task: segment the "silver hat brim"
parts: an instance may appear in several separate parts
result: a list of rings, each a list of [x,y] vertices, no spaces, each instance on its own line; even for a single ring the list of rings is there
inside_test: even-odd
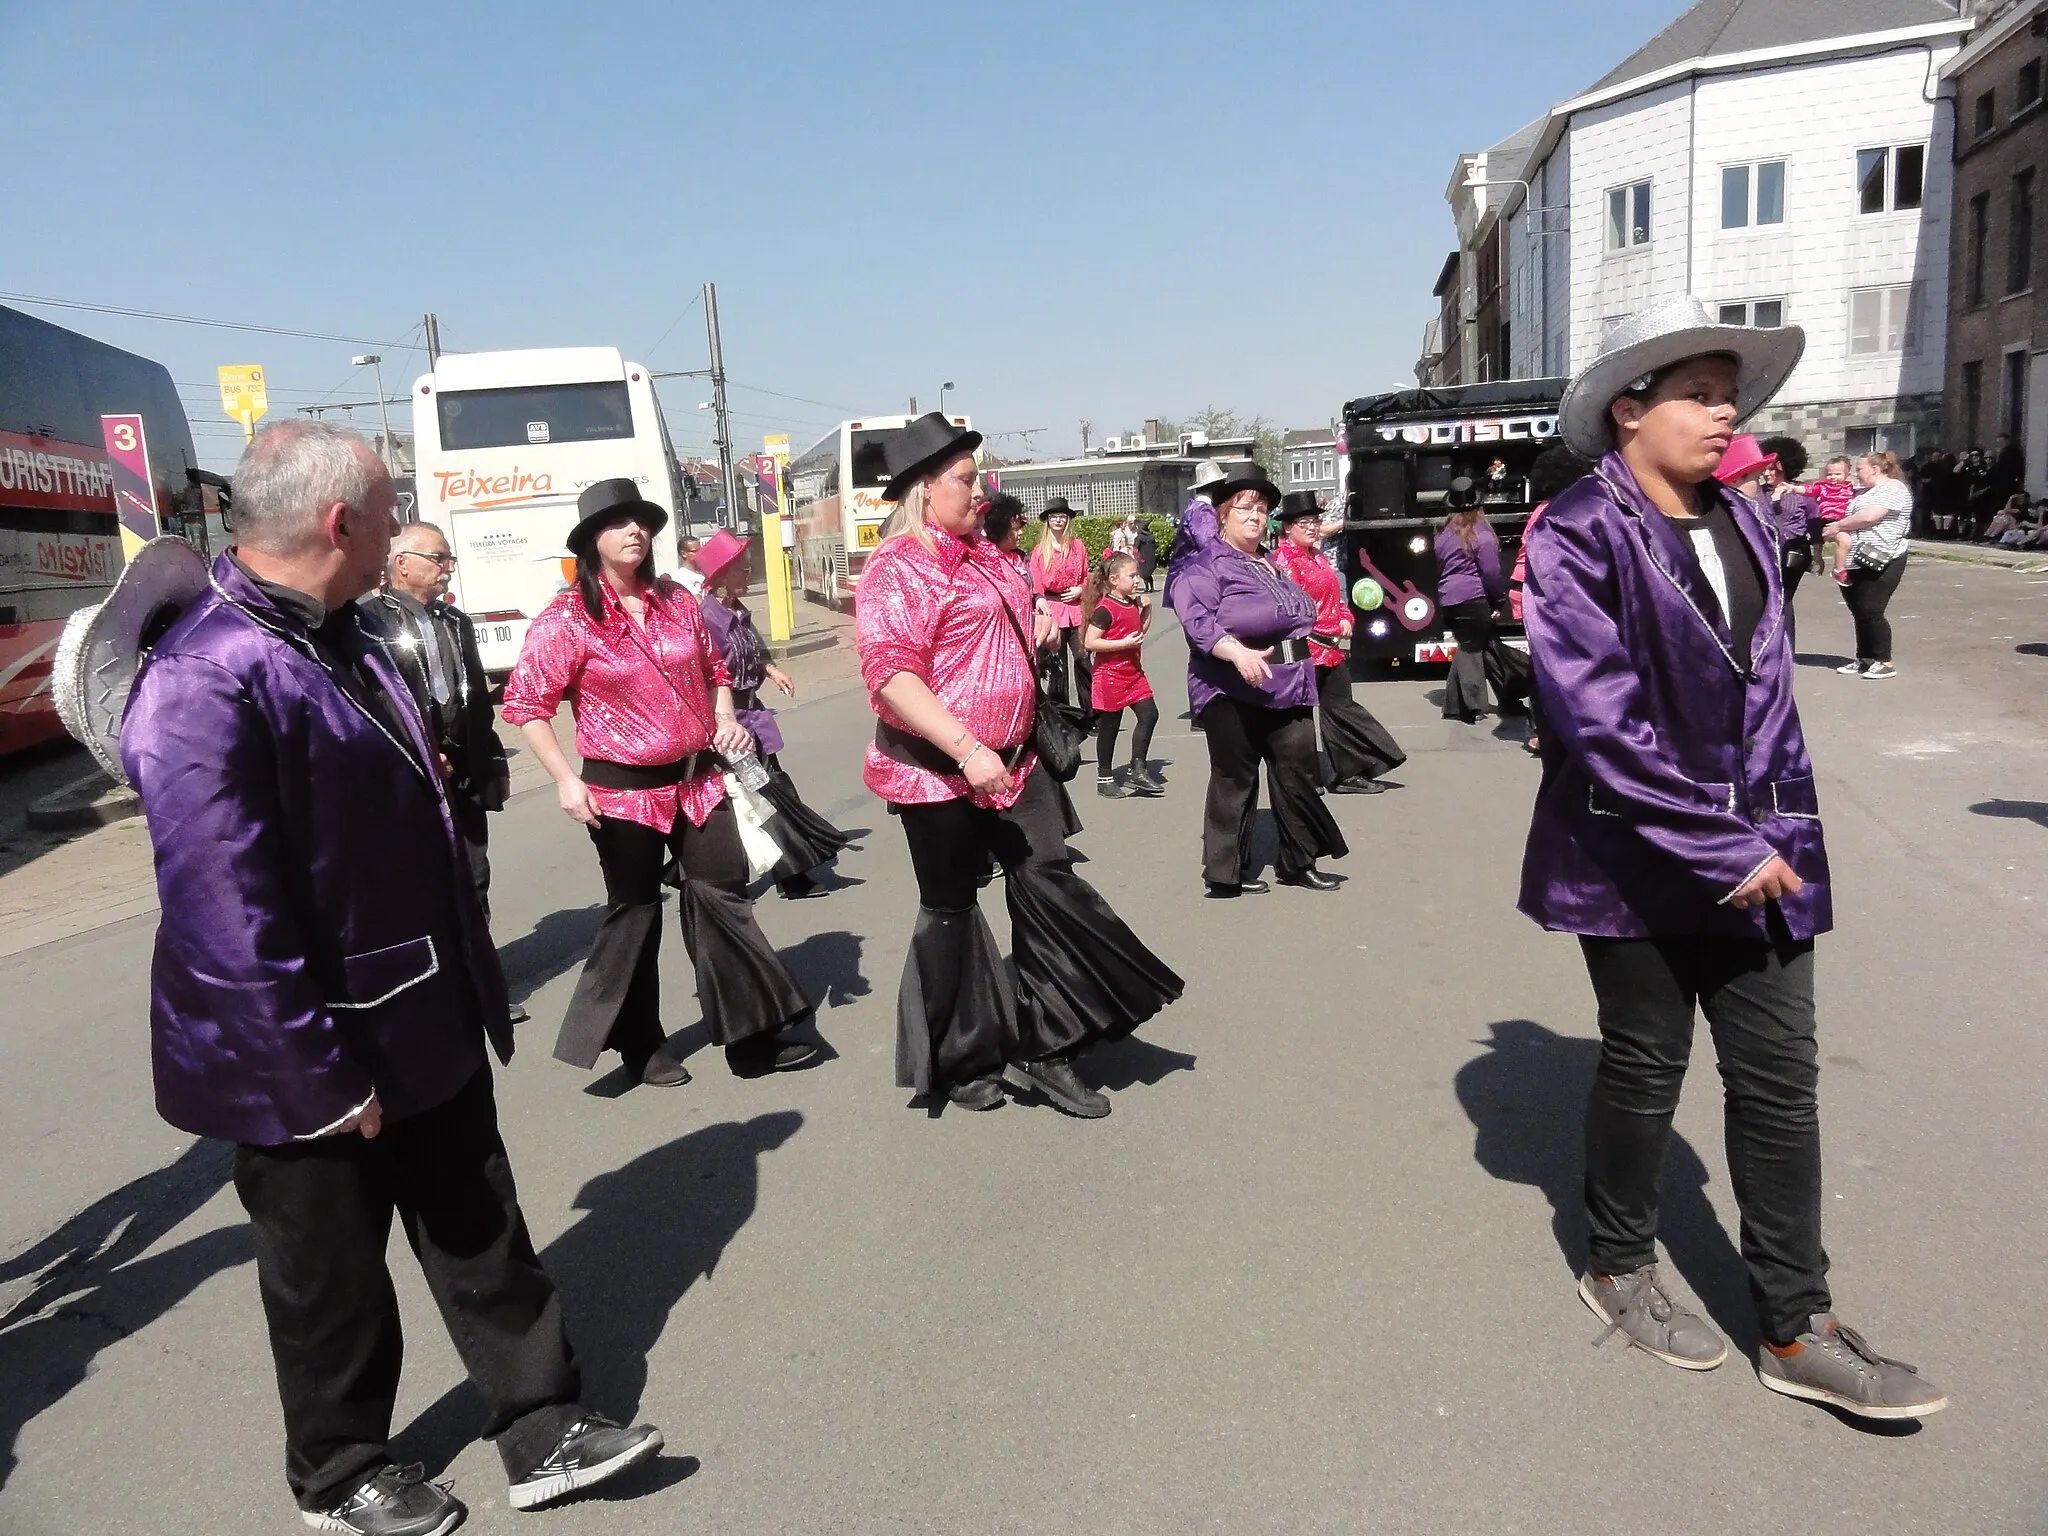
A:
[[[1738,360],[1737,424],[1749,418],[1775,396],[1799,362],[1807,342],[1804,330],[1795,325],[1767,329],[1711,324],[1667,332],[1601,356],[1580,373],[1567,388],[1559,409],[1559,433],[1573,449],[1595,461],[1613,448],[1608,407],[1637,379],[1690,359],[1711,354],[1730,354]]]

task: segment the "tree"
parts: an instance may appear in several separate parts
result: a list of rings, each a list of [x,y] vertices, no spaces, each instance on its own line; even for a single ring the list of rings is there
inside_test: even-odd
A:
[[[1259,467],[1277,482],[1282,458],[1282,435],[1280,429],[1264,416],[1244,417],[1234,410],[1208,405],[1193,413],[1184,422],[1160,418],[1161,439],[1174,438],[1185,432],[1201,432],[1212,438],[1251,437],[1254,441],[1252,455]]]

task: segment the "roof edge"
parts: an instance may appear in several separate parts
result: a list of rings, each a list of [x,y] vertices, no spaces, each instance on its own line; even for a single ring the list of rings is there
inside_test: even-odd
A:
[[[1552,115],[1569,114],[1601,107],[1697,75],[1727,73],[1764,65],[1790,63],[1839,54],[1861,53],[1967,34],[1975,25],[1973,18],[1962,16],[1950,21],[1935,22],[1871,33],[1853,34],[1772,48],[1717,55],[1701,55],[1565,101],[1552,109]]]
[[[1952,79],[1970,67],[2032,22],[2044,9],[2038,0],[2034,3],[2016,5],[1978,32],[1939,71],[1943,79]]]

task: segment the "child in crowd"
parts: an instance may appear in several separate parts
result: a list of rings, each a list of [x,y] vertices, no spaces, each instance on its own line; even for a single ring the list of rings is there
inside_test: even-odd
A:
[[[1853,535],[1834,533],[1831,526],[1847,514],[1857,490],[1852,474],[1852,462],[1847,456],[1837,456],[1826,460],[1823,477],[1806,488],[1807,492],[1819,506],[1823,538],[1833,547],[1835,559],[1833,574],[1838,582],[1846,582],[1848,564],[1854,541]]]
[[[1087,617],[1082,643],[1094,662],[1091,703],[1095,711],[1098,766],[1097,791],[1102,797],[1160,796],[1165,786],[1146,758],[1158,714],[1151,687],[1144,674],[1140,654],[1151,613],[1150,599],[1136,593],[1139,572],[1133,554],[1116,550],[1106,555],[1090,576],[1082,597],[1081,610]],[[1115,749],[1124,709],[1130,707],[1135,720],[1129,776],[1119,785],[1114,770]]]

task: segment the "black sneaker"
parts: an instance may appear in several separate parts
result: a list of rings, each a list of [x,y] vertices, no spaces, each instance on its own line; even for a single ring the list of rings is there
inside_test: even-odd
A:
[[[425,1480],[423,1464],[401,1466],[388,1464],[363,1480],[338,1501],[321,1509],[301,1511],[304,1524],[316,1530],[351,1533],[355,1536],[442,1536],[456,1529],[466,1517],[466,1507],[445,1488]]]
[[[736,1077],[757,1078],[779,1072],[799,1070],[817,1063],[823,1058],[819,1047],[808,1042],[787,1039],[775,1033],[753,1037],[726,1047],[728,1066]]]
[[[1103,1118],[1111,1112],[1110,1102],[1105,1096],[1088,1088],[1079,1078],[1070,1060],[1063,1057],[1013,1063],[1004,1074],[1014,1086],[1035,1091],[1064,1113],[1080,1118]]]
[[[627,1428],[600,1415],[584,1412],[543,1460],[509,1488],[509,1500],[514,1509],[530,1509],[601,1482],[661,1451],[664,1440],[659,1430],[649,1424]]]
[[[986,1111],[1002,1107],[1006,1101],[999,1076],[991,1075],[952,1085],[946,1090],[949,1102],[971,1111]]]
[[[1134,762],[1130,770],[1132,779],[1146,786],[1153,794],[1163,794],[1167,787],[1162,775],[1148,760],[1147,762]]]
[[[1098,776],[1096,780],[1096,791],[1099,797],[1116,799],[1125,798],[1135,792],[1131,784],[1119,781],[1114,777]]]

